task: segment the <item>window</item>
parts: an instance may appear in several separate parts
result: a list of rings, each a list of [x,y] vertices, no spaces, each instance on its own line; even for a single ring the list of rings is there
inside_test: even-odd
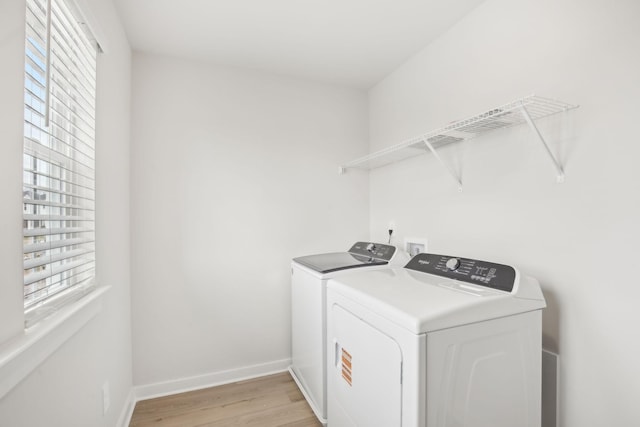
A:
[[[95,269],[95,149],[95,123],[96,45],[88,36],[84,27],[73,17],[78,15],[62,0],[27,0],[24,119],[23,192],[24,303],[28,324],[35,312],[47,312],[41,308],[56,305],[73,295],[82,294],[93,286]]]

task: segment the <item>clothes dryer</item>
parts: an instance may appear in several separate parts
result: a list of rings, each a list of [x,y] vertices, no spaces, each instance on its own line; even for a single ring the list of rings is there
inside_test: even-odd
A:
[[[541,427],[541,311],[546,305],[537,280],[521,275],[515,267],[484,261],[432,254],[418,254],[403,268],[356,272],[350,275],[329,280],[327,285],[328,375],[328,422],[330,427],[360,426],[376,427]]]

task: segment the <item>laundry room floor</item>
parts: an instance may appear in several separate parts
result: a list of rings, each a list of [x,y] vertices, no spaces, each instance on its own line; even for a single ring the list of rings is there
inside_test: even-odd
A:
[[[290,427],[317,427],[321,426],[289,373],[286,372],[201,390],[141,401],[136,405],[129,427],[202,427],[231,426]]]

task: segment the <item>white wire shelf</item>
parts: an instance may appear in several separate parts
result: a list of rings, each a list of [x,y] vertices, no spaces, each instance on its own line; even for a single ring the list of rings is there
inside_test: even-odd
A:
[[[431,151],[437,159],[446,167],[456,180],[461,189],[461,181],[449,167],[439,157],[436,150],[445,145],[471,139],[485,134],[492,131],[526,123],[532,128],[540,139],[554,163],[558,174],[558,181],[562,183],[564,176],[563,171],[534,123],[538,119],[573,109],[579,106],[547,98],[531,95],[471,117],[467,119],[454,122],[442,128],[423,134],[341,165],[339,169],[340,174],[349,169],[371,170]]]

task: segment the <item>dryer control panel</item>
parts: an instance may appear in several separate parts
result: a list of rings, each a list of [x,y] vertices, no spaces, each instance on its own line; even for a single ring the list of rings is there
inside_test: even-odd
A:
[[[383,260],[390,261],[394,254],[396,250],[395,246],[371,242],[356,242],[349,250],[349,252],[356,255],[360,255]]]
[[[516,272],[513,267],[506,265],[471,259],[436,254],[422,253],[413,257],[405,267],[405,268],[417,271],[445,277],[508,292],[512,292],[515,284]]]

